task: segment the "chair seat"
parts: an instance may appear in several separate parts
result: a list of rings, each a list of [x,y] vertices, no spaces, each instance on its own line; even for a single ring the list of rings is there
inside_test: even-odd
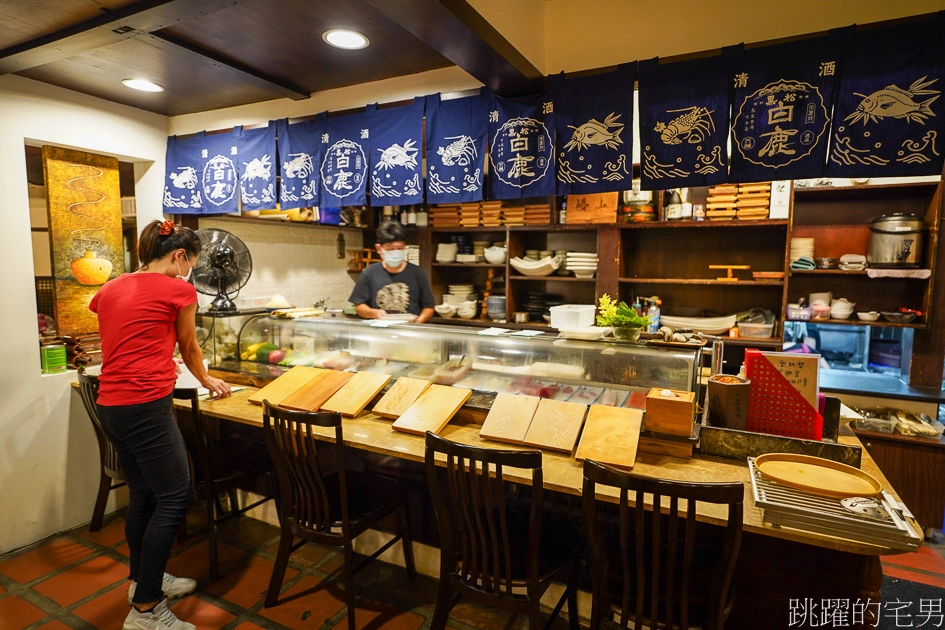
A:
[[[225,491],[227,484],[235,484],[243,480],[255,478],[267,473],[272,469],[270,457],[264,445],[253,441],[239,439],[211,445],[207,454],[214,484],[220,487],[221,491]],[[202,478],[197,481],[202,484]]]

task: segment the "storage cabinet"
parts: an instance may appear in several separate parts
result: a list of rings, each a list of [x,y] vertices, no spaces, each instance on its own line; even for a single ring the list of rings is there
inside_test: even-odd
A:
[[[854,429],[855,433],[916,519],[923,528],[942,529],[945,522],[945,439],[922,438]]]

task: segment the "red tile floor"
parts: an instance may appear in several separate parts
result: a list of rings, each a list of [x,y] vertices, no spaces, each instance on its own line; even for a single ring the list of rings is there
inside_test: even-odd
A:
[[[345,630],[348,622],[341,589],[333,581],[321,584],[340,564],[340,554],[336,549],[307,544],[293,554],[284,582],[281,604],[265,610],[262,605],[273,565],[279,532],[277,528],[245,516],[222,526],[219,550],[221,579],[208,584],[208,545],[195,510],[187,518],[192,531],[184,542],[176,544],[167,568],[170,573],[197,579],[199,584],[196,594],[171,603],[177,616],[203,629],[239,630],[300,628]],[[128,612],[127,595],[128,548],[124,541],[124,519],[116,515],[96,534],[82,527],[0,558],[0,630],[39,629],[119,629]],[[430,625],[437,582],[427,577],[408,578],[404,569],[375,561],[356,575],[356,590],[363,599],[358,603],[356,619],[359,630],[416,630]],[[526,618],[463,602],[452,613],[450,626],[459,630],[525,630]],[[566,621],[557,620],[555,630],[566,628]]]
[[[275,554],[278,529],[249,517],[230,522],[221,530],[220,561],[222,574],[218,582],[208,583],[208,557],[206,536],[200,533],[199,515],[192,513],[187,520],[194,531],[174,548],[167,571],[199,580],[198,593],[173,603],[172,608],[178,616],[202,629],[239,630],[301,628],[344,630],[348,625],[341,592],[335,582],[321,582],[341,564],[337,550],[310,544],[293,553],[286,576],[280,605],[265,610],[262,605]],[[126,614],[128,549],[124,541],[124,521],[120,515],[112,518],[100,532],[90,533],[84,526],[0,558],[0,629],[119,629]],[[382,563],[372,563],[356,577],[356,587],[362,598],[356,613],[359,630],[414,630],[430,626],[436,581],[425,576],[410,580],[403,569]],[[945,599],[945,560],[941,547],[925,546],[916,554],[883,557],[885,601],[912,602],[910,618],[918,628],[920,602]],[[449,625],[458,630],[525,630],[527,619],[463,601],[453,609]],[[884,613],[878,628],[897,628],[896,620]],[[566,621],[556,620],[555,630],[566,628]],[[944,627],[933,618],[927,627]]]

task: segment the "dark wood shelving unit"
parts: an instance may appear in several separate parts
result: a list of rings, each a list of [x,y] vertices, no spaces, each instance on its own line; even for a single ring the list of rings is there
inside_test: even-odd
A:
[[[259,225],[278,225],[292,227],[299,227],[320,229],[341,230],[355,230],[361,232],[365,232],[371,228],[367,226],[329,225],[312,222],[257,218],[246,216],[224,215],[200,215],[193,218],[200,219],[218,220],[228,222],[252,223]]]
[[[774,219],[736,220],[726,221],[697,221],[693,220],[673,221],[655,221],[631,223],[618,224],[619,229],[668,229],[691,228],[753,228],[777,226],[785,226],[789,224],[789,219]]]
[[[790,321],[800,321],[804,323],[855,326],[883,328],[905,328],[920,329],[928,327],[926,323],[917,320],[910,323],[901,323],[889,322],[881,320],[873,322],[864,321],[860,320],[853,315],[850,319],[844,320],[833,319],[819,320],[815,319],[807,320],[787,320]]]
[[[825,275],[858,276],[868,276],[867,270],[851,270],[829,269],[815,269],[813,270],[790,270],[788,274],[792,276]],[[885,280],[889,279],[898,280],[911,280],[926,281],[927,279],[908,277],[883,277],[879,278],[869,278],[875,280]]]
[[[507,264],[475,263],[447,263],[433,262],[432,267],[455,268],[486,269],[490,268],[497,269],[505,269]]]
[[[566,282],[570,283],[574,282],[583,283],[596,283],[596,278],[579,278],[571,276],[556,276],[558,275],[541,276],[509,275],[508,280],[515,282],[529,281],[540,282]]]
[[[733,287],[782,287],[785,281],[767,280],[739,280],[735,282],[712,279],[684,278],[618,278],[619,283],[652,284],[689,285],[704,285]]]

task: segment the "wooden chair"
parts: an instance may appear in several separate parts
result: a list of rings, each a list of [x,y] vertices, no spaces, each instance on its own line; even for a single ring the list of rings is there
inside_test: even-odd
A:
[[[532,630],[540,628],[540,598],[553,581],[566,582],[568,586],[547,622],[550,627],[567,600],[571,630],[578,629],[577,591],[584,540],[579,530],[560,523],[551,528],[543,516],[542,453],[536,450],[500,450],[457,444],[429,432],[426,436],[426,471],[439,526],[441,543],[439,584],[432,626],[433,630],[445,628],[451,610],[460,596],[466,596],[478,603],[527,615]],[[504,467],[531,470],[531,500],[526,503],[526,514],[512,511],[511,489],[504,478]],[[436,465],[436,454],[446,455],[445,469]]]
[[[79,372],[78,376],[80,395],[84,406],[92,422],[99,448],[101,470],[99,487],[88,531],[97,531],[101,529],[109,493],[113,490],[126,485],[118,454],[114,447],[104,432],[98,413],[97,401],[99,386],[98,377]]]
[[[720,630],[731,609],[732,599],[731,582],[742,536],[744,487],[742,483],[692,483],[646,478],[585,459],[583,494],[586,527],[590,545],[593,582],[593,598],[590,629],[597,630],[601,624],[622,628],[683,628],[702,627],[708,630]],[[710,526],[702,526],[703,539],[697,545],[696,507],[698,502],[728,506],[728,524],[714,536]],[[616,506],[596,498],[599,485],[619,489],[619,502]],[[669,510],[645,510],[644,501],[646,494],[652,495],[652,506],[661,505],[664,497],[669,497]],[[615,513],[617,522],[607,522],[606,515]],[[685,515],[681,512],[680,499],[686,499]]]
[[[349,630],[355,630],[355,601],[353,575],[398,541],[402,541],[407,574],[413,578],[416,574],[413,556],[407,488],[404,484],[385,476],[346,469],[341,415],[337,413],[291,411],[264,401],[264,434],[275,469],[281,501],[281,538],[265,602],[267,608],[277,604],[290,553],[307,542],[343,547],[344,554],[343,574]],[[396,513],[398,533],[370,556],[354,566],[353,540],[392,513]],[[317,445],[316,435],[320,429],[328,429],[335,443]],[[302,540],[293,545],[296,536]]]
[[[254,483],[262,477],[271,475],[272,467],[266,448],[257,442],[242,440],[221,441],[213,437],[200,411],[197,389],[174,389],[172,398],[188,402],[194,430],[184,432],[194,471],[193,480],[198,496],[204,503],[206,512],[210,558],[209,563],[210,581],[216,581],[219,575],[217,526],[277,497],[270,486],[264,497],[248,505],[239,508],[236,492],[238,488],[254,487]],[[228,511],[223,510],[219,500],[220,494],[228,494],[230,502]]]

